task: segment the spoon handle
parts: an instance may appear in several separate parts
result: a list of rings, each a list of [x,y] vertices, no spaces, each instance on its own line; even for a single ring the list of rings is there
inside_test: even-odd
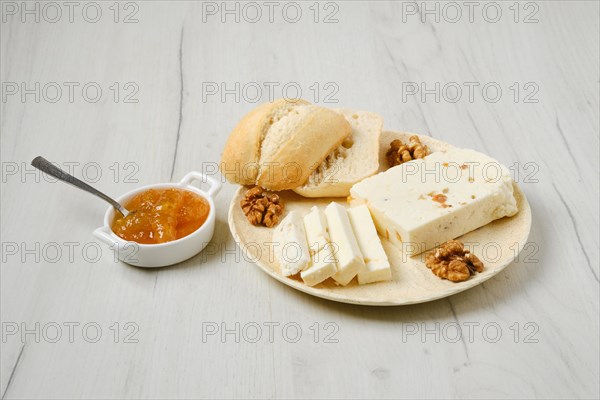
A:
[[[38,155],[31,163],[32,166],[58,179],[97,196],[111,204],[115,208],[125,216],[127,216],[129,212],[120,204],[108,196],[82,181],[69,174],[42,157]]]

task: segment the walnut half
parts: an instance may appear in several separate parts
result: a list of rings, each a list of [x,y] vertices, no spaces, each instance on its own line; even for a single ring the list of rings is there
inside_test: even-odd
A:
[[[409,138],[409,144],[404,144],[400,139],[393,140],[390,144],[390,148],[386,154],[386,158],[389,165],[391,167],[416,159],[420,159],[423,158],[429,154],[429,150],[427,146],[422,144],[418,136],[414,135]]]
[[[443,279],[447,279],[454,282],[466,281],[472,275],[476,272],[482,272],[484,268],[484,264],[480,261],[478,257],[473,254],[467,249],[465,249],[463,243],[457,240],[449,240],[441,245],[435,250],[427,254],[425,261],[428,268],[430,268],[435,275]]]
[[[277,194],[269,193],[259,186],[255,186],[247,191],[244,198],[240,201],[240,205],[249,222],[253,225],[263,225],[267,227],[274,227],[279,221],[279,219],[283,212],[284,206]]]

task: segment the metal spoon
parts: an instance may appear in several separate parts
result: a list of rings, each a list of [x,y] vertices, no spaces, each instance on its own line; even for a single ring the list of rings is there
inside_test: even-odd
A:
[[[62,170],[47,160],[40,156],[39,156],[32,160],[31,165],[40,170],[58,179],[97,196],[109,203],[125,217],[131,212],[119,203],[103,193]]]

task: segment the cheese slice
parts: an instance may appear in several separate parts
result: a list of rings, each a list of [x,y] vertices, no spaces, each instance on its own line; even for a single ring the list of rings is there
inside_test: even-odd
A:
[[[301,215],[296,211],[290,211],[286,217],[279,223],[276,229],[274,238],[278,241],[280,246],[276,249],[276,255],[278,259],[282,276],[289,276],[297,274],[308,266],[310,259],[309,251],[303,221]]]
[[[352,229],[345,207],[335,202],[331,202],[325,209],[325,215],[328,226],[334,253],[337,263],[337,272],[333,275],[333,279],[340,284],[345,286],[357,275],[358,271],[365,267],[363,256],[360,250]]]
[[[328,230],[327,222],[323,214],[318,207],[313,206],[308,214],[304,216],[303,220],[310,254],[310,266],[301,272],[301,277],[306,285],[313,286],[324,281],[332,276],[337,272],[337,268]]]
[[[361,252],[364,257],[365,267],[359,270],[357,277],[360,285],[380,281],[386,281],[391,279],[391,270],[389,261],[379,238],[374,224],[371,217],[369,210],[366,205],[359,205],[359,206],[348,209],[348,215],[356,238]]]
[[[352,187],[349,201],[352,205],[365,204],[369,207],[378,232],[400,248],[405,254],[414,255],[430,249],[448,240],[456,238],[500,218],[516,214],[518,210],[513,191],[513,183],[508,169],[492,158],[473,150],[465,149],[452,149],[445,152],[436,152],[422,159],[410,161],[362,181]]]
[[[301,277],[306,285],[313,286],[324,281],[334,275],[337,271],[336,261],[332,250],[332,246],[330,243],[325,245],[325,247],[318,252],[311,256],[311,265],[300,273]]]
[[[327,223],[323,214],[317,206],[313,206],[310,212],[304,216],[304,223],[310,254],[316,254],[326,246],[330,241],[327,229]]]

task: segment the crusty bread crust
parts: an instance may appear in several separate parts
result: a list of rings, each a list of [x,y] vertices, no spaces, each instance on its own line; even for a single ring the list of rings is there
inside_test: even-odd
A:
[[[307,113],[303,116],[300,125],[290,126],[289,139],[283,143],[269,159],[261,158],[261,168],[257,181],[258,185],[274,191],[291,189],[301,186],[331,151],[340,145],[351,132],[351,126],[340,114],[328,109],[310,105]]]
[[[255,184],[258,175],[261,144],[269,127],[272,116],[278,113],[281,109],[298,104],[309,104],[302,100],[294,103],[289,102],[284,99],[279,99],[272,102],[262,104],[255,108],[243,117],[239,123],[235,126],[228,139],[222,155],[220,168],[222,173],[228,181],[243,185],[250,185]]]
[[[262,104],[244,116],[231,133],[225,146],[221,160],[221,172],[229,182],[245,185],[257,184],[265,188],[276,191],[290,189],[301,186],[332,150],[341,144],[351,131],[349,123],[336,112],[310,104],[303,100],[292,102],[282,99],[269,103]],[[269,142],[270,147],[263,153],[263,143]],[[278,135],[271,138],[265,142],[265,138],[270,135]]]

